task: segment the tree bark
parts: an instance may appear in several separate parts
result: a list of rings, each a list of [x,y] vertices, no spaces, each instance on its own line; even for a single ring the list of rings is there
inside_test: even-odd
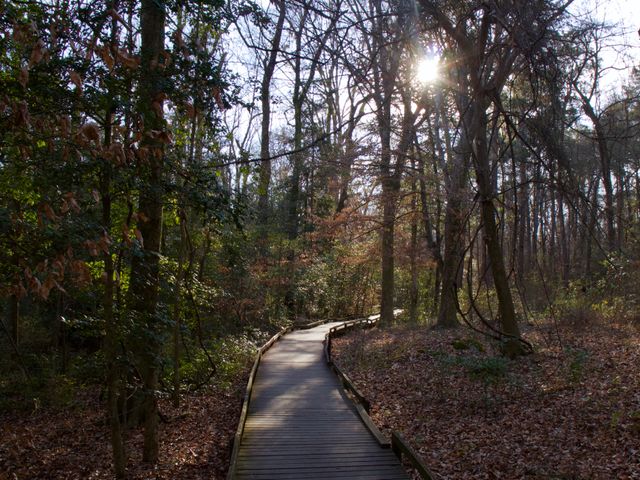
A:
[[[487,134],[486,103],[479,99],[476,112],[473,116],[473,123],[470,129],[473,133],[474,140],[472,144],[474,165],[480,198],[481,217],[494,285],[498,299],[498,305],[502,332],[506,337],[504,348],[504,353],[509,356],[515,356],[523,353],[522,345],[519,340],[520,333],[506,270],[504,263],[504,258],[495,217],[495,207],[493,201],[495,192],[492,180],[491,167],[488,149]]]
[[[126,477],[126,458],[118,407],[120,392],[120,379],[121,373],[118,367],[117,351],[118,339],[118,330],[114,314],[114,267],[112,255],[110,251],[103,255],[104,267],[104,288],[103,303],[105,327],[105,338],[104,342],[105,356],[107,363],[107,414],[110,426],[114,470],[116,478],[121,479]],[[111,167],[109,160],[105,160],[102,175],[101,184],[102,224],[106,235],[111,229]],[[111,123],[113,115],[109,112],[105,129],[105,147],[111,143]]]
[[[155,463],[158,459],[158,412],[156,392],[158,388],[162,330],[157,310],[159,294],[159,262],[162,234],[164,188],[163,180],[164,144],[160,136],[165,130],[165,123],[162,117],[163,89],[162,68],[165,32],[165,11],[164,2],[160,0],[141,0],[141,77],[138,106],[143,124],[142,139],[140,151],[141,177],[142,183],[139,196],[138,228],[142,241],[139,253],[133,255],[131,270],[130,295],[131,306],[144,331],[139,333],[138,352],[139,369],[143,383],[142,409],[144,421],[143,461]]]
[[[118,365],[118,354],[119,330],[114,311],[114,263],[110,249],[103,255],[104,267],[104,289],[103,302],[105,329],[104,348],[107,367],[107,417],[109,422],[114,471],[116,479],[124,479],[126,475],[126,459],[125,446],[122,434],[122,425],[119,413],[119,403],[122,392],[121,381],[122,372]],[[109,159],[104,159],[100,181],[100,192],[102,211],[102,227],[105,235],[109,236],[112,224],[112,197],[111,197],[113,169]],[[116,108],[114,103],[110,100],[106,110],[104,130],[104,145],[107,149],[112,143],[112,129]],[[112,49],[116,50],[116,41],[118,30],[118,24],[114,17],[111,24],[111,33]],[[118,1],[114,1],[109,5],[115,13],[118,9]]]
[[[614,193],[611,175],[611,157],[606,133],[600,117],[596,113],[589,100],[574,82],[574,86],[582,101],[583,110],[593,124],[596,135],[596,139],[599,154],[603,188],[605,192],[605,206],[604,204],[606,226],[607,246],[610,252],[616,251],[617,245],[617,241],[615,225]]]
[[[471,153],[470,148],[469,130],[463,126],[455,150],[451,156],[451,161],[445,168],[445,186],[447,202],[445,210],[444,231],[444,251],[442,261],[442,282],[437,326],[443,328],[451,328],[458,326],[457,313],[457,291],[461,286],[459,280],[463,266],[463,248],[465,235],[464,200],[467,193],[466,185],[468,178],[469,161]],[[460,99],[467,107],[459,106],[465,118],[473,115],[474,108],[464,99]]]
[[[418,316],[419,288],[417,264],[418,244],[418,227],[417,204],[417,184],[415,176],[415,159],[412,158],[412,171],[414,176],[411,182],[411,226],[410,249],[410,280],[409,311],[409,321],[413,324],[417,323]]]
[[[270,96],[271,84],[278,56],[286,12],[285,1],[275,2],[279,10],[279,14],[275,29],[274,35],[265,65],[261,85],[261,103],[262,107],[261,130],[261,156],[258,187],[259,205],[258,204],[260,225],[264,225],[268,222],[269,204],[269,190],[271,179],[270,134],[271,100]]]

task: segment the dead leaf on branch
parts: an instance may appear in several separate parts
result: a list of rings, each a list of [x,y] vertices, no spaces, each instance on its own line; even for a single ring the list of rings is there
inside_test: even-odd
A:
[[[212,94],[218,106],[221,110],[225,110],[225,105],[223,100],[222,97],[222,93],[220,89],[221,88],[215,87],[212,90]]]
[[[14,112],[14,120],[17,126],[26,127],[30,126],[30,116],[29,112],[28,107],[25,101],[21,101],[16,104],[14,104],[12,109]]]
[[[80,133],[89,141],[92,142],[97,146],[99,145],[100,141],[100,131],[98,126],[94,123],[87,123],[81,127]]]
[[[29,64],[29,68],[34,66],[41,62],[44,56],[45,50],[45,45],[43,39],[38,39],[33,48],[30,58]]]
[[[132,57],[128,56],[126,52],[122,50],[118,50],[117,55],[118,60],[127,68],[133,70],[137,70],[140,64],[140,60],[136,57]]]
[[[59,220],[59,218],[55,213],[52,207],[47,203],[43,203],[41,206],[41,210],[42,212],[50,221],[55,222]]]
[[[75,71],[71,71],[70,74],[70,78],[71,82],[75,85],[79,94],[82,94],[83,88],[83,81],[80,75]]]
[[[191,119],[195,118],[196,114],[196,110],[194,106],[190,103],[188,101],[185,105],[185,109],[187,117]]]
[[[166,131],[152,130],[149,132],[149,136],[153,139],[165,144],[170,144],[174,141],[173,140],[171,133]]]
[[[112,242],[110,237],[105,230],[102,237],[98,240],[97,245],[104,254],[107,255],[109,254],[109,248]]]
[[[173,40],[176,45],[181,49],[185,47],[185,44],[183,38],[183,34],[182,30],[178,29],[174,32],[173,36]]]
[[[28,285],[29,289],[33,292],[39,292],[42,286],[42,285],[40,281],[37,277],[33,276],[28,279]]]
[[[20,280],[17,284],[13,285],[10,289],[11,294],[12,294],[19,299],[23,298],[27,295],[27,291],[24,285]]]
[[[59,289],[60,291],[64,291],[52,275],[48,275],[44,282],[37,293],[43,300],[47,300],[52,289],[55,288]]]
[[[29,71],[27,67],[26,66],[21,69],[19,74],[18,77],[18,81],[23,88],[26,88],[29,80]]]
[[[127,161],[127,156],[123,145],[119,142],[113,142],[109,147],[109,153],[111,158],[114,162],[116,166],[121,166],[126,165]]]
[[[70,271],[74,274],[76,283],[79,285],[85,285],[91,282],[91,275],[89,267],[85,261],[79,260],[75,260],[70,263]]]
[[[63,195],[63,199],[60,211],[63,214],[65,214],[71,210],[78,214],[81,210],[79,205],[75,199],[75,195],[71,192],[67,192],[67,193]]]
[[[114,68],[115,64],[115,60],[111,54],[111,50],[107,45],[103,45],[103,46],[97,49],[97,53],[110,71]]]
[[[66,137],[70,134],[71,128],[71,121],[69,117],[65,115],[61,115],[58,119],[59,130],[62,137]]]
[[[95,257],[99,255],[98,248],[98,246],[96,242],[89,240],[85,240],[84,244],[90,256]]]

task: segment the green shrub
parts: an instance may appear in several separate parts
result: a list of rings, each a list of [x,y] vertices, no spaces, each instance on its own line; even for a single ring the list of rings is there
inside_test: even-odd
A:
[[[489,357],[459,357],[458,362],[472,379],[479,381],[486,385],[493,385],[498,383],[507,376],[509,363],[507,359],[501,356],[493,356]]]
[[[585,371],[586,364],[589,358],[589,354],[587,350],[576,348],[577,349],[569,348],[565,350],[569,356],[569,362],[567,370],[567,375],[571,383],[578,383],[583,379]]]
[[[208,343],[206,353],[201,347],[191,351],[191,358],[183,359],[180,368],[180,377],[184,386],[189,389],[213,382],[225,386],[232,384],[238,376],[254,358],[257,348],[244,336],[228,336]]]
[[[474,338],[468,337],[463,338],[459,338],[455,339],[451,342],[452,347],[457,350],[468,350],[474,348],[479,352],[484,352],[485,348],[483,344],[478,340]]]

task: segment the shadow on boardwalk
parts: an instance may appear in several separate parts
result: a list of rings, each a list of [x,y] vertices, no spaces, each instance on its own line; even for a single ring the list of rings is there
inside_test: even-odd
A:
[[[296,331],[285,336],[264,355],[259,368],[253,390],[247,419],[237,461],[236,479],[329,479],[396,480],[409,478],[390,449],[383,449],[364,426],[351,403],[343,394],[337,380],[324,361],[322,340],[329,329],[338,323],[329,323],[307,330]]]

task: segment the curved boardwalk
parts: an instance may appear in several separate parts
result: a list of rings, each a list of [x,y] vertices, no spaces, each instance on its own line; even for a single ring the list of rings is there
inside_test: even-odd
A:
[[[328,330],[339,323],[332,323],[306,330],[295,331],[281,338],[263,357],[257,373],[237,462],[237,479],[321,479],[406,480],[408,476],[391,450],[381,448],[361,421],[349,399],[344,397],[338,381],[326,364],[323,353],[323,339]]]

